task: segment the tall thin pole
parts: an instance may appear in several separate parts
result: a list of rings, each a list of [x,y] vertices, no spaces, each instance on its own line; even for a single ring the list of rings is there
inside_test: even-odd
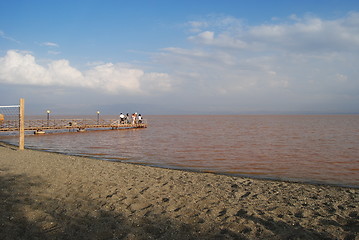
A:
[[[52,111],[48,110],[47,111],[47,127],[49,127],[50,113]]]
[[[25,113],[24,109],[25,105],[25,100],[22,98],[20,98],[20,102],[19,119],[19,150],[24,150],[25,134],[24,123]]]

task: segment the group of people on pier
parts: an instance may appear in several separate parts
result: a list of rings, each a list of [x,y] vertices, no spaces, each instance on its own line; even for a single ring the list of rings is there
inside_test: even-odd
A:
[[[135,112],[130,116],[128,112],[126,115],[120,112],[120,124],[135,124],[139,123],[139,124],[143,123],[143,119],[142,115]]]

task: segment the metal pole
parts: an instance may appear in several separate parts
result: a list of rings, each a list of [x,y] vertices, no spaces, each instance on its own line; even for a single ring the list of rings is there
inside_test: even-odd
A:
[[[97,111],[97,123],[99,126],[99,121],[100,111]]]
[[[49,127],[49,126],[50,112],[52,111],[48,110],[47,111],[47,127]]]

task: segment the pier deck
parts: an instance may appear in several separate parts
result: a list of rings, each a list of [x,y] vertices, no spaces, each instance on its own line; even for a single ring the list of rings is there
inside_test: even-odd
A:
[[[76,130],[95,129],[101,128],[106,129],[123,129],[144,128],[148,127],[146,122],[133,124],[125,123],[121,123],[120,120],[101,119],[97,120],[93,119],[52,119],[50,120],[24,120],[24,130],[27,131],[43,132],[47,130],[51,130],[72,129]],[[19,131],[19,121],[13,120],[5,121],[0,121],[0,132],[9,131]]]

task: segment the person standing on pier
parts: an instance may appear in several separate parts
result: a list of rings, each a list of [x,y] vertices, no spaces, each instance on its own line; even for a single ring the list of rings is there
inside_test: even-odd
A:
[[[125,122],[125,117],[123,113],[121,113],[120,116],[120,123],[124,124]]]
[[[130,124],[130,117],[128,112],[126,115],[126,123],[129,124]]]
[[[136,118],[137,114],[135,113],[133,113],[132,116],[132,124],[135,124],[136,122]]]

